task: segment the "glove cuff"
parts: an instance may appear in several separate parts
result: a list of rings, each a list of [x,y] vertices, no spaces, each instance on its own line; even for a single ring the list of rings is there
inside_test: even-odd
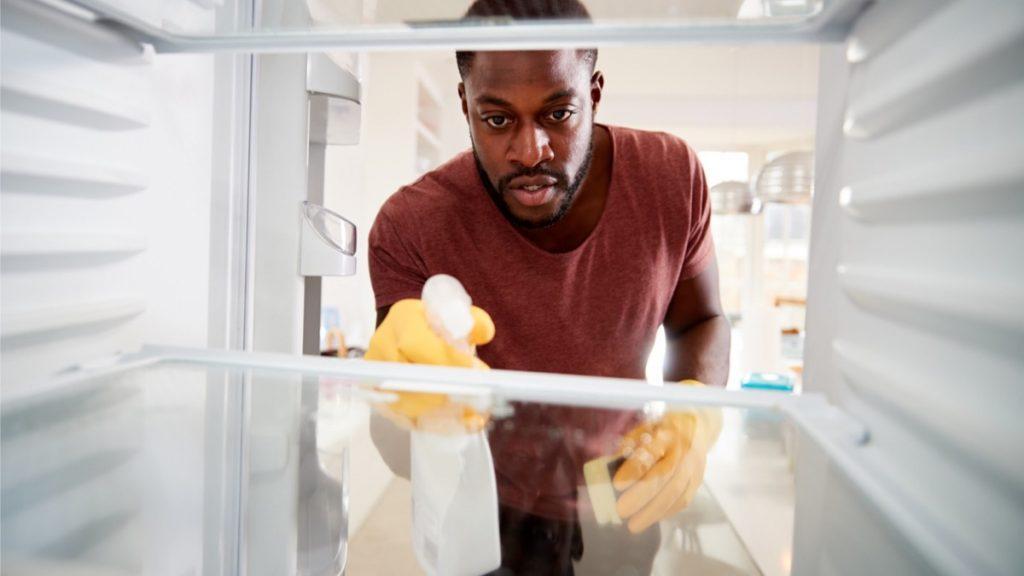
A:
[[[698,433],[709,447],[715,443],[720,433],[722,425],[722,414],[720,409],[716,408],[707,407],[703,408],[694,409],[694,413],[696,417],[696,424],[695,437]],[[684,379],[678,383],[682,385],[704,387],[706,384],[694,379]]]

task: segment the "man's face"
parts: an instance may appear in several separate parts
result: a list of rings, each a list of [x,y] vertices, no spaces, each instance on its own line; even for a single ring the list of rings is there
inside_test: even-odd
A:
[[[477,52],[468,73],[459,88],[478,166],[492,196],[501,210],[515,225],[526,228],[543,228],[556,223],[567,213],[589,168],[592,144],[594,108],[600,97],[602,80],[599,73],[592,76],[591,64],[576,50],[557,51]]]

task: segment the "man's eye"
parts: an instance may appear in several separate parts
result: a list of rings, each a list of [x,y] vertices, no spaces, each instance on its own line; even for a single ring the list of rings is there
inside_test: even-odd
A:
[[[483,119],[490,126],[494,128],[500,128],[506,126],[508,122],[508,118],[501,116],[491,116]]]
[[[561,110],[556,110],[550,113],[549,116],[551,119],[557,122],[561,122],[568,119],[575,113],[571,110],[565,109],[559,109]]]

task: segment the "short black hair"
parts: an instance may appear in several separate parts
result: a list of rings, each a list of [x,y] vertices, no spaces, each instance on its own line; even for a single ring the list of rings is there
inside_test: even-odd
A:
[[[523,20],[557,20],[561,19],[587,21],[591,21],[591,17],[585,6],[578,0],[476,0],[469,8],[462,20],[481,20],[500,19]],[[474,51],[456,51],[456,61],[460,75],[464,79],[468,73],[475,55]],[[590,65],[592,72],[596,64],[597,56],[597,48],[579,49],[583,57]]]

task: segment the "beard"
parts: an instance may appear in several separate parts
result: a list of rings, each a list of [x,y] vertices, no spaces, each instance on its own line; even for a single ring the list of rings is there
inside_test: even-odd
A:
[[[577,193],[590,168],[593,152],[593,127],[591,132],[585,156],[574,178],[570,181],[566,173],[541,166],[530,168],[524,168],[505,175],[499,179],[496,187],[483,167],[473,142],[473,155],[478,172],[488,194],[505,218],[517,227],[525,229],[540,229],[549,228],[563,219],[573,204]],[[558,204],[554,213],[539,220],[533,220],[521,218],[513,213],[507,202],[508,187],[513,179],[521,177],[540,176],[547,176],[556,179],[554,186]]]

